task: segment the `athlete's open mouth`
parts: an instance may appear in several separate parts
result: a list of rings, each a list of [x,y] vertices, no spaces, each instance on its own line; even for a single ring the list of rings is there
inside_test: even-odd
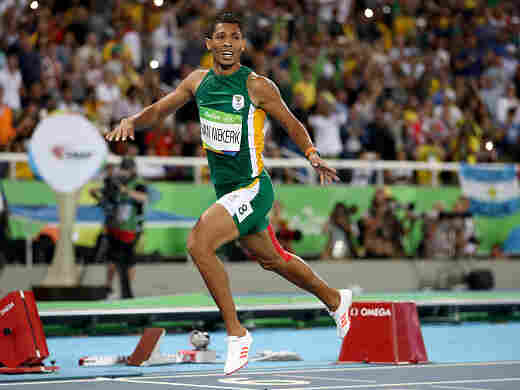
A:
[[[234,52],[226,50],[228,51],[222,51],[221,53],[222,57],[224,57],[226,59],[232,59],[233,57],[233,53]]]

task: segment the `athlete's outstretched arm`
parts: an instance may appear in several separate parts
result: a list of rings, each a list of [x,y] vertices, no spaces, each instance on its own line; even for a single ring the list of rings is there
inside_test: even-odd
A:
[[[202,71],[198,70],[193,72],[188,76],[178,85],[176,89],[156,102],[146,107],[138,113],[127,118],[123,118],[117,127],[105,135],[106,139],[110,141],[114,140],[118,142],[121,138],[124,142],[127,138],[134,139],[134,130],[137,128],[151,126],[158,122],[181,107],[193,97],[196,87],[200,81]]]
[[[248,80],[248,87],[249,93],[254,103],[280,122],[286,129],[289,135],[299,148],[305,153],[311,164],[320,176],[320,183],[323,184],[339,180],[335,169],[328,166],[325,161],[320,158],[307,131],[303,125],[293,114],[288,108],[282,98],[278,88],[272,81],[265,77],[256,75],[251,75]]]

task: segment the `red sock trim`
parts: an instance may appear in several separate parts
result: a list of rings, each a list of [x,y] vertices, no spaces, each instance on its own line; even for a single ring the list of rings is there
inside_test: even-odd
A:
[[[287,263],[292,257],[291,253],[287,252],[281,245],[277,239],[274,231],[271,224],[269,224],[267,228],[272,242],[278,252]]]

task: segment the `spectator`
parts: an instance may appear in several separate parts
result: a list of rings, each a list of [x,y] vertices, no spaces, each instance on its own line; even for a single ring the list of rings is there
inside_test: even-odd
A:
[[[104,74],[103,81],[96,88],[96,98],[100,104],[99,110],[101,123],[108,126],[113,118],[113,110],[116,103],[121,97],[120,89],[116,83],[116,77],[114,73],[109,69],[105,69]]]
[[[517,97],[516,89],[513,83],[507,87],[505,91],[504,95],[499,98],[497,104],[497,120],[501,123],[505,123],[507,114],[511,108],[518,108],[519,104],[519,100]]]
[[[458,161],[472,163],[476,163],[478,153],[480,149],[480,140],[474,133],[473,129],[469,121],[464,121],[461,125],[455,138],[452,139],[449,145],[449,153],[452,161]]]
[[[183,36],[183,32],[179,28],[177,20],[178,16],[178,11],[185,5],[186,1],[177,2],[161,15],[161,22],[157,28],[152,32],[151,41],[153,56],[159,63],[162,75],[162,79],[170,85],[176,77],[176,74],[181,64],[182,57],[181,54],[186,45]]]
[[[442,100],[442,104],[438,105],[434,108],[434,118],[444,120],[450,128],[456,128],[458,121],[463,118],[462,112],[456,104],[455,98],[456,98],[454,91],[447,91]]]
[[[346,124],[347,118],[344,112],[338,111],[336,106],[337,102],[333,94],[329,91],[323,91],[319,96],[315,114],[310,116],[308,121],[314,135],[316,146],[320,152],[324,157],[331,158],[339,157],[342,152],[342,144],[340,135],[342,126]]]
[[[20,36],[20,48],[18,54],[19,63],[23,82],[26,87],[32,86],[32,84],[41,80],[41,57],[39,52],[33,48],[30,35],[25,33]]]
[[[335,205],[327,223],[323,226],[323,232],[328,236],[326,245],[320,256],[321,259],[344,259],[357,257],[357,242],[359,234],[357,225],[352,220],[353,216],[357,211],[357,206],[348,207],[342,202],[335,203]]]
[[[13,113],[11,109],[8,105],[4,103],[4,89],[0,84],[0,151],[5,151],[13,138],[16,136],[16,132],[13,126]]]
[[[362,245],[362,251],[367,258],[392,258],[401,257],[405,254],[402,242],[404,234],[404,229],[395,212],[395,201],[391,201],[391,196],[386,188],[380,187],[376,189],[370,206],[366,214],[360,220],[360,241]]]
[[[58,109],[66,112],[73,113],[83,113],[83,110],[81,106],[73,100],[73,95],[72,90],[69,86],[65,86],[62,93],[62,98],[58,105]]]
[[[454,206],[453,211],[453,216],[455,219],[454,223],[456,231],[456,243],[455,252],[457,257],[473,257],[477,254],[477,250],[480,242],[477,237],[472,213],[470,211],[470,200],[464,196],[460,196]]]
[[[77,57],[81,62],[86,63],[93,57],[95,63],[101,63],[102,59],[101,49],[99,43],[98,35],[94,32],[89,32],[86,38],[86,42],[77,50]]]
[[[435,203],[432,210],[424,216],[423,221],[422,235],[423,237],[418,249],[419,256],[432,259],[437,258],[450,258],[454,256],[454,246],[455,248],[454,236],[450,221],[448,218],[441,218],[441,213],[443,213],[445,209],[444,203],[440,201]]]
[[[118,121],[125,117],[132,115],[142,110],[143,106],[141,100],[140,93],[137,87],[132,84],[126,91],[125,95],[120,99],[115,102],[113,116],[116,121]]]
[[[440,162],[445,160],[445,152],[440,142],[440,137],[429,134],[425,137],[427,141],[416,149],[416,160],[424,162]],[[420,185],[431,185],[438,182],[439,171],[421,170],[417,172],[417,183]]]
[[[304,95],[304,103],[303,108],[308,111],[316,102],[317,91],[316,88],[316,78],[315,78],[312,66],[306,63],[302,68],[302,75],[300,80],[294,82],[293,87],[293,94],[296,95],[300,93]],[[296,58],[292,58],[293,66],[294,67],[298,66],[294,62],[298,61]]]
[[[4,68],[0,69],[0,84],[3,88],[4,94],[4,103],[11,108],[15,112],[21,109],[21,96],[23,88],[22,77],[18,64],[18,60],[17,56],[13,54],[9,54],[7,57],[7,64]]]
[[[379,107],[375,108],[374,120],[367,125],[367,130],[365,148],[368,151],[376,153],[381,160],[396,160],[396,143],[391,132],[384,119],[384,111]]]
[[[147,146],[153,150],[153,155],[166,157],[174,155],[174,151],[176,150],[178,155],[179,153],[180,145],[177,144],[176,139],[178,137],[173,128],[169,127],[163,122],[157,126],[158,128],[148,132],[145,138],[145,142]]]

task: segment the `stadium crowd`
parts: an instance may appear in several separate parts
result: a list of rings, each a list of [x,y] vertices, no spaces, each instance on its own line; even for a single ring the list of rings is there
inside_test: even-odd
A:
[[[285,100],[297,117],[306,125],[322,155],[328,158],[436,161],[517,161],[520,123],[520,2],[504,0],[212,0],[124,0],[87,0],[55,1],[3,0],[0,5],[0,151],[22,152],[39,121],[54,110],[82,112],[104,132],[124,117],[155,101],[173,89],[179,81],[195,68],[212,66],[204,45],[204,34],[213,15],[224,8],[241,14],[245,20],[247,44],[242,63],[276,81]],[[122,155],[181,156],[202,156],[197,109],[193,101],[155,128],[139,131],[134,144],[111,143],[112,152]],[[269,157],[296,156],[300,152],[281,127],[272,121],[264,154]],[[433,181],[432,173],[403,169],[385,172],[385,184],[428,183]],[[183,180],[192,178],[191,169],[150,167],[142,173],[145,177]],[[374,183],[373,171],[357,170],[340,172],[344,181],[359,185]],[[303,180],[297,169],[276,169],[272,173],[275,180],[288,183]],[[29,166],[18,164],[17,177],[31,177]],[[452,183],[458,178],[443,173],[439,179],[444,183]]]

